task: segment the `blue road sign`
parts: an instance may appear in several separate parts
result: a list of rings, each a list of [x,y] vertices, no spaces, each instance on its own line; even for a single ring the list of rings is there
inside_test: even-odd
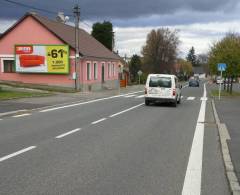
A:
[[[218,71],[225,71],[227,66],[225,63],[219,63],[218,66]]]

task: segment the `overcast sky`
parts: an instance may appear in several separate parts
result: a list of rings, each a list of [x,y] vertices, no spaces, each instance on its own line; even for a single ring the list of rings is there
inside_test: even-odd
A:
[[[191,46],[195,47],[196,53],[206,53],[213,42],[218,40],[228,32],[240,32],[240,1],[236,0],[117,0],[83,0],[79,1],[73,0],[60,0],[56,1],[44,0],[23,0],[19,1],[15,0],[0,0],[0,33],[4,31],[26,12],[31,10],[35,7],[51,12],[63,11],[70,16],[71,21],[73,21],[72,15],[72,8],[77,2],[81,8],[81,19],[84,23],[80,25],[90,33],[92,22],[107,20],[113,22],[116,39],[116,43],[115,50],[119,51],[121,55],[127,54],[129,56],[133,54],[140,54],[142,47],[146,40],[146,36],[152,29],[156,29],[162,27],[168,27],[172,29],[178,29],[181,43],[179,50],[179,56],[185,56]],[[42,11],[37,11],[39,14],[54,18],[55,14]],[[31,7],[25,7],[7,2],[12,1],[25,4]]]

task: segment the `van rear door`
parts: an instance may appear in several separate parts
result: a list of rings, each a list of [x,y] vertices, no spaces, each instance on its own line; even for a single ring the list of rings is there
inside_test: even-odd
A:
[[[153,76],[151,76],[149,82],[149,94],[153,96],[159,97],[167,97],[171,96],[172,92],[171,87],[172,89],[172,81],[171,77]]]

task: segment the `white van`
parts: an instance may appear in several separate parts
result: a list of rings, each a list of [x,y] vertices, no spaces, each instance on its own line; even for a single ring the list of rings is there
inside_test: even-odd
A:
[[[146,82],[145,89],[145,105],[149,105],[152,102],[168,102],[172,103],[176,107],[178,102],[179,104],[181,101],[181,90],[182,86],[178,83],[178,79],[175,75],[163,74],[149,74]]]

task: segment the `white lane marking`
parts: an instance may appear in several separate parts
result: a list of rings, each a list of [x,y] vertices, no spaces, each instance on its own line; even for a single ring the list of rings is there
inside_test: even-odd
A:
[[[56,107],[43,110],[39,111],[42,112],[46,112],[58,110],[60,109],[72,107],[81,105],[88,104],[101,101],[115,98],[119,97],[123,97],[124,96],[133,94],[142,92],[144,91],[137,91],[135,92],[134,92],[126,94],[113,96],[104,98],[97,99],[84,102],[81,102],[68,105]]]
[[[111,118],[121,114],[129,111],[134,109],[143,105],[145,103],[140,103],[142,104],[139,104],[130,108],[127,109],[114,114],[109,116],[110,118],[111,116]]]
[[[11,116],[15,118],[27,116],[32,115],[30,113],[27,113],[23,114],[13,116]]]
[[[127,98],[130,97],[134,97],[136,95],[128,95],[123,97]]]
[[[81,128],[77,128],[77,129],[72,130],[63,134],[56,136],[55,138],[59,139],[64,137],[70,134],[72,134],[81,130]]]
[[[189,194],[199,195],[201,194],[202,166],[203,149],[204,139],[204,125],[203,123],[205,120],[206,100],[202,100],[198,118],[196,126],[193,140],[190,154],[187,168],[183,187],[182,191],[182,195],[191,195]],[[206,88],[204,83],[204,91],[203,98],[207,99],[206,98]]]
[[[146,95],[141,95],[136,97],[134,98],[142,98]]]
[[[102,119],[92,122],[91,124],[96,124],[101,122],[105,120],[106,120],[106,118],[102,118]]]
[[[188,97],[187,100],[194,100],[196,98],[194,97]]]
[[[8,159],[21,154],[33,149],[37,147],[35,146],[31,146],[27,148],[26,148],[11,154],[5,156],[0,158],[0,162],[1,162]]]

